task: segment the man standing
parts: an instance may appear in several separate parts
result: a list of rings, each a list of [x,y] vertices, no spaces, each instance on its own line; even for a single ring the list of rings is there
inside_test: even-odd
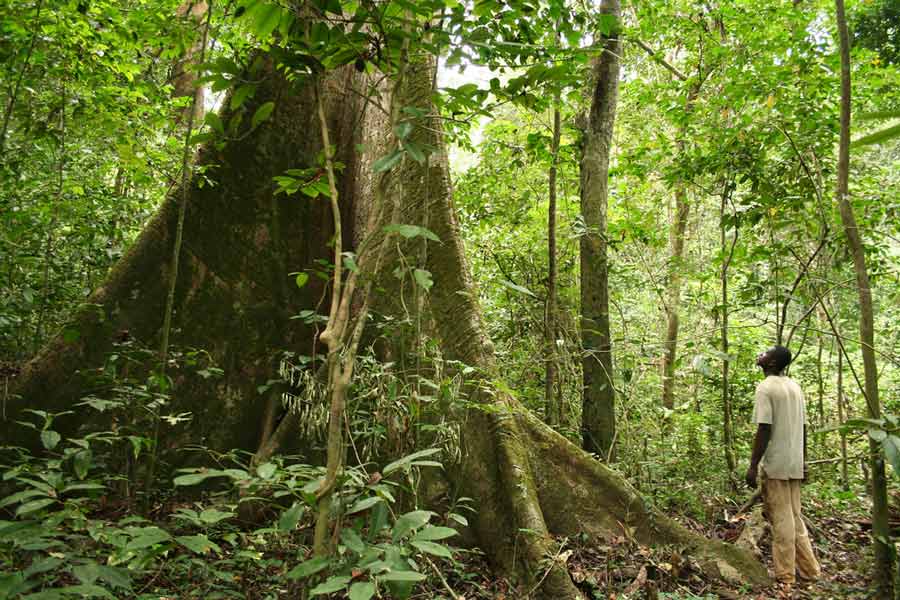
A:
[[[771,525],[773,538],[772,547],[775,578],[789,589],[795,582],[795,570],[803,580],[816,580],[820,575],[820,566],[814,554],[802,516],[800,500],[800,483],[806,479],[806,414],[803,394],[798,384],[792,379],[784,375],[784,371],[791,361],[791,352],[783,346],[775,346],[758,356],[757,363],[767,377],[756,388],[753,421],[758,424],[750,465],[746,474],[746,484],[756,489],[758,469],[762,465],[762,486],[765,511]]]

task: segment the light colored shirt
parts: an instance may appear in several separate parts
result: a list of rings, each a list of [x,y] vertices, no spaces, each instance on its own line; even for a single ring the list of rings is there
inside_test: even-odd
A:
[[[806,421],[805,400],[800,386],[790,377],[769,375],[757,385],[753,415],[753,421],[758,424],[771,424],[771,437],[762,461],[766,476],[772,479],[802,479],[804,462],[803,431]]]

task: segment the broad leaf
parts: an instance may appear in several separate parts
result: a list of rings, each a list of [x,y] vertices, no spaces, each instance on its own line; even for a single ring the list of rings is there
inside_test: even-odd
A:
[[[329,557],[314,557],[298,565],[286,574],[286,577],[290,579],[299,579],[307,577],[317,573],[327,568],[330,563]]]

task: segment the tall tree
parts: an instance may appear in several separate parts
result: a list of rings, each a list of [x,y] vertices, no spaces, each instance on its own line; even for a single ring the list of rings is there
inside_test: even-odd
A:
[[[613,459],[616,430],[615,413],[615,396],[609,309],[607,219],[610,156],[618,93],[622,46],[619,32],[621,11],[619,0],[606,0],[599,11],[609,19],[601,22],[609,25],[609,29],[601,34],[601,51],[591,62],[590,108],[583,136],[583,154],[580,167],[581,189],[581,210],[585,231],[581,239],[581,330],[583,349],[582,436],[584,449],[609,460]]]
[[[865,394],[869,417],[878,420],[881,414],[874,342],[874,315],[871,290],[864,249],[859,229],[850,200],[849,189],[851,107],[851,83],[850,40],[843,0],[835,0],[836,18],[839,40],[841,69],[840,132],[837,167],[836,200],[854,264],[859,302],[859,319],[858,324],[863,365]],[[891,542],[888,515],[887,488],[883,450],[879,442],[870,436],[870,465],[872,473],[872,532],[876,566],[875,580],[878,598],[892,598],[894,594],[894,548]]]
[[[547,298],[545,320],[545,334],[547,349],[545,385],[545,404],[549,423],[553,425],[561,424],[563,417],[563,409],[560,395],[555,393],[558,364],[557,341],[558,337],[557,314],[558,297],[557,282],[557,179],[561,130],[560,99],[558,93],[554,96],[553,117],[553,128],[551,144],[551,163],[548,173],[548,263]]]
[[[661,370],[662,382],[662,405],[670,410],[674,406],[675,369],[679,324],[684,248],[686,228],[690,212],[690,206],[685,182],[680,178],[675,184],[674,196],[675,208],[669,236],[670,253],[665,306],[666,323]],[[684,109],[684,122],[679,129],[676,145],[678,158],[685,156],[688,123],[699,92],[700,84],[699,80],[690,86]]]
[[[568,599],[581,597],[560,559],[553,535],[614,536],[625,524],[640,543],[674,542],[723,578],[759,583],[766,581],[765,568],[739,548],[697,537],[648,505],[621,475],[601,464],[540,422],[499,386],[490,384],[501,377],[492,345],[486,333],[456,220],[440,120],[432,99],[433,64],[412,68],[398,104],[428,117],[409,139],[436,150],[426,161],[401,160],[398,185],[373,186],[364,160],[353,153],[355,139],[378,139],[385,120],[358,118],[362,106],[338,102],[359,80],[351,69],[326,75],[324,107],[337,152],[346,166],[338,183],[348,224],[359,222],[354,216],[376,193],[390,194],[402,224],[425,226],[441,240],[441,246],[427,253],[425,265],[434,280],[426,303],[443,358],[473,367],[463,391],[470,400],[458,408],[464,458],[447,471],[463,494],[473,497],[480,508],[472,520],[473,534],[498,569],[515,575],[541,598]],[[191,254],[178,284],[176,300],[180,342],[214,349],[226,370],[226,381],[243,380],[250,389],[266,381],[271,367],[258,356],[313,335],[286,318],[299,303],[311,306],[323,290],[307,294],[309,283],[281,309],[268,296],[277,293],[279,264],[306,265],[326,254],[332,222],[324,206],[304,217],[291,211],[278,225],[284,226],[282,248],[272,248],[271,174],[321,150],[317,137],[298,134],[313,129],[317,110],[308,89],[289,86],[276,75],[261,87],[253,101],[267,103],[277,90],[283,93],[271,119],[220,155],[212,144],[200,152],[201,165],[215,160],[220,166],[205,172],[218,186],[191,186],[184,239]],[[176,202],[170,200],[133,250],[114,271],[98,302],[109,314],[104,326],[85,327],[79,340],[61,337],[31,363],[17,389],[26,399],[8,408],[11,416],[26,406],[51,405],[57,409],[71,406],[85,389],[82,381],[67,381],[55,366],[62,356],[62,368],[95,367],[117,332],[138,322],[145,325],[132,333],[148,339],[158,334],[163,292],[156,276],[167,255],[159,241],[172,235]],[[197,398],[196,414],[213,428],[228,429],[207,442],[210,446],[253,448],[257,431],[269,419],[253,391],[224,387],[217,413],[212,398],[185,393],[178,396]],[[379,270],[374,288],[394,277],[396,263]],[[236,311],[248,314],[246,327],[228,326]],[[265,326],[276,317],[279,322],[250,339],[246,330]],[[343,241],[349,249],[355,237],[344,231]],[[269,264],[274,273],[259,273],[258,264]],[[55,377],[42,386],[43,374]],[[186,442],[203,438],[189,433]],[[249,163],[239,157],[260,156]],[[277,261],[270,253],[283,253]],[[178,446],[178,436],[168,440]]]

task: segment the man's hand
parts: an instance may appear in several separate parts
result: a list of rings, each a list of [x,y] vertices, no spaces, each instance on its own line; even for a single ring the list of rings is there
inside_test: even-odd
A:
[[[756,489],[757,485],[758,469],[756,465],[751,465],[748,469],[745,476],[745,481],[748,486],[752,489]]]
[[[803,471],[802,482],[806,483],[808,479],[808,466],[806,462],[804,461],[803,467]]]

